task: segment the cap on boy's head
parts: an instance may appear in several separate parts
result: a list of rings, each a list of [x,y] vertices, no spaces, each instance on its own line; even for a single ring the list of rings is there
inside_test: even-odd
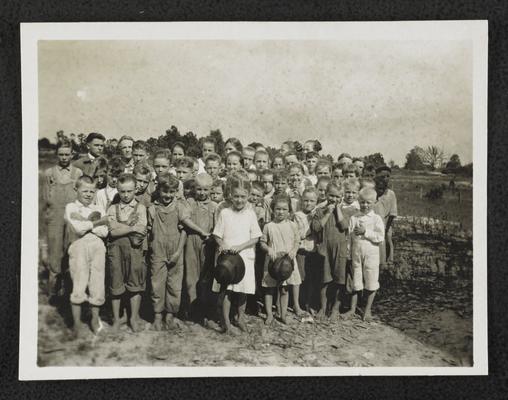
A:
[[[96,132],[92,132],[91,134],[90,132],[86,138],[85,142],[88,143],[92,142],[95,139],[99,139],[103,141],[105,141],[106,140],[104,136],[101,134]]]
[[[213,183],[213,179],[209,174],[205,173],[200,173],[196,175],[195,180],[196,185],[200,186],[201,187],[211,187]]]
[[[87,175],[81,175],[76,181],[75,186],[76,188],[80,188],[83,184],[87,184],[95,186],[95,184],[93,178]]]
[[[157,188],[160,189],[164,190],[173,189],[178,189],[179,185],[179,181],[175,176],[168,172],[162,172],[158,177],[158,184]]]
[[[359,191],[359,197],[366,200],[370,200],[375,201],[377,197],[377,193],[376,193],[375,189],[374,189],[370,187],[365,187]]]
[[[380,172],[387,171],[390,173],[392,172],[391,168],[389,166],[385,165],[384,165],[382,166],[381,166],[377,168],[376,169],[376,174],[379,174]]]

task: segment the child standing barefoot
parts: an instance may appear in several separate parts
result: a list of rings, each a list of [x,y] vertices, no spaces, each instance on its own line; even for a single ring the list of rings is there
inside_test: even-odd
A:
[[[255,255],[255,245],[262,234],[258,224],[254,210],[250,207],[246,207],[249,194],[250,185],[249,181],[232,176],[228,178],[229,196],[232,205],[223,209],[219,213],[213,233],[219,247],[218,251],[228,250],[241,256],[245,265],[245,274],[243,279],[237,284],[228,285],[222,305],[223,329],[225,333],[233,334],[229,316],[232,303],[234,302],[238,316],[238,326],[242,331],[246,331],[245,319],[246,295],[255,293],[255,271],[254,267]],[[220,285],[215,281],[212,289],[216,292],[220,291]]]
[[[351,234],[351,243],[354,292],[351,303],[351,311],[354,312],[357,305],[357,292],[365,289],[367,299],[363,319],[367,321],[372,318],[371,308],[376,292],[379,287],[378,279],[379,275],[380,253],[379,245],[384,239],[385,230],[383,222],[380,216],[374,213],[373,208],[376,201],[376,190],[369,188],[365,188],[359,191],[359,199],[360,211],[351,217],[349,224],[349,230]]]
[[[279,284],[276,280],[271,277],[268,271],[268,267],[277,257],[287,254],[296,263],[296,254],[298,250],[300,239],[297,223],[288,220],[291,209],[291,199],[286,195],[276,195],[272,201],[273,221],[265,225],[263,231],[263,235],[261,239],[261,247],[268,255],[265,260],[264,277],[261,285],[266,288],[265,301],[265,305],[267,316],[265,324],[270,325],[273,320],[272,305],[276,287],[280,287],[280,318],[283,323],[287,323],[288,290],[287,286],[291,285],[294,292],[298,293],[301,282],[298,266],[295,267],[290,277],[285,281]],[[298,316],[302,311],[299,306],[299,299],[296,295],[295,312]]]

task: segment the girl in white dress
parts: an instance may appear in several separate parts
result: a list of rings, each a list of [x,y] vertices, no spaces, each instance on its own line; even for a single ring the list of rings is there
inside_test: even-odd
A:
[[[254,264],[255,256],[255,246],[262,234],[255,213],[251,207],[247,207],[247,200],[249,196],[250,184],[249,180],[237,179],[232,177],[228,179],[229,195],[231,206],[220,211],[213,233],[219,247],[218,252],[226,250],[241,255],[245,265],[245,276],[238,284],[231,284],[227,287],[222,306],[223,331],[230,334],[234,333],[229,319],[231,304],[235,305],[238,318],[238,327],[243,331],[247,330],[245,323],[245,311],[247,294],[254,294],[256,289]],[[220,291],[220,285],[215,281],[212,289],[216,292]]]

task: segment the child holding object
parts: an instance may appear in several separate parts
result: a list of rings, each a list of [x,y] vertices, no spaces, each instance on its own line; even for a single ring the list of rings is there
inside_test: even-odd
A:
[[[379,275],[380,253],[379,244],[384,240],[385,230],[382,218],[373,211],[373,207],[376,201],[376,190],[369,188],[365,188],[359,191],[359,199],[360,211],[350,218],[349,227],[351,242],[352,265],[353,271],[353,288],[355,292],[352,297],[350,313],[354,313],[357,305],[357,292],[365,289],[365,293],[367,298],[363,319],[367,321],[372,318],[372,314],[371,310],[376,291],[379,287]]]
[[[222,209],[219,213],[213,233],[219,248],[217,252],[227,251],[239,254],[243,259],[245,266],[245,275],[239,283],[228,285],[225,294],[222,304],[223,331],[230,334],[234,334],[230,320],[230,310],[233,302],[238,318],[238,327],[243,331],[247,331],[245,320],[246,294],[255,294],[255,271],[254,267],[255,255],[255,246],[262,234],[254,211],[251,207],[247,207],[250,185],[249,181],[233,175],[228,178],[228,195],[231,205]],[[218,283],[214,280],[213,290],[218,293],[221,289]]]
[[[84,326],[80,319],[81,313],[81,304],[87,301],[91,304],[92,316],[90,324],[93,332],[97,334],[101,326],[99,318],[99,307],[105,302],[105,290],[104,286],[105,270],[105,261],[106,251],[103,240],[108,235],[108,220],[103,209],[96,205],[92,204],[96,191],[95,184],[92,178],[88,176],[81,176],[76,183],[77,200],[66,205],[64,218],[68,228],[69,239],[71,243],[68,250],[70,273],[73,284],[73,288],[70,298],[75,332],[79,337],[84,331]]]
[[[295,266],[291,275],[286,281],[279,282],[272,277],[269,272],[269,265],[275,261],[279,256],[288,255],[296,264],[296,255],[299,247],[300,237],[297,224],[289,220],[289,216],[291,211],[291,199],[286,195],[276,195],[272,202],[273,220],[264,226],[263,233],[261,240],[261,248],[267,255],[265,262],[264,274],[262,285],[266,290],[265,297],[265,305],[267,317],[265,321],[265,325],[270,325],[273,321],[272,305],[275,292],[275,288],[280,287],[279,291],[281,308],[279,311],[281,320],[285,325],[287,321],[288,291],[288,286],[291,286],[293,291],[294,309],[296,316],[301,315],[302,311],[299,305],[299,289],[301,282],[298,266]]]

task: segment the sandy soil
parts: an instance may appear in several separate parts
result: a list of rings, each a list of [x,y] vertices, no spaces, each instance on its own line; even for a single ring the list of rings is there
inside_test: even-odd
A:
[[[300,322],[291,313],[290,324],[286,325],[276,322],[271,328],[266,328],[261,317],[248,316],[248,327],[251,332],[232,337],[187,321],[181,330],[160,332],[150,331],[148,321],[144,331],[134,334],[127,325],[122,326],[120,333],[112,333],[105,321],[103,330],[97,337],[91,333],[85,338],[73,339],[61,313],[47,303],[46,296],[41,292],[39,296],[39,341],[38,362],[39,366],[196,366],[452,366],[470,366],[472,361],[472,322],[471,313],[461,305],[463,299],[421,302],[425,294],[409,294],[403,291],[380,294],[378,303],[373,310],[379,315],[374,322],[366,323],[359,319],[318,322]]]

